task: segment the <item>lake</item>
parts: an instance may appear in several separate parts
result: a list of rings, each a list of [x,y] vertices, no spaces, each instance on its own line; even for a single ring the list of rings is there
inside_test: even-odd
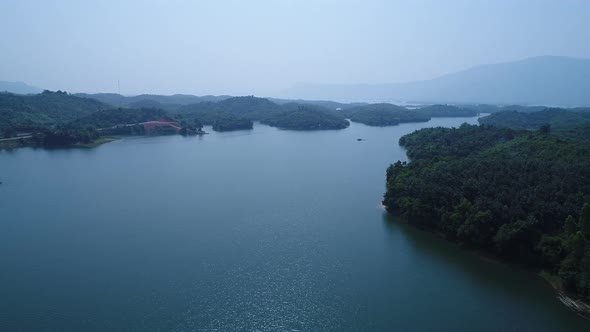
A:
[[[532,273],[480,258],[431,234],[412,228],[387,216],[379,203],[385,190],[385,170],[390,163],[408,158],[398,144],[399,137],[422,127],[457,126],[464,122],[476,123],[477,118],[438,118],[428,122],[378,128],[353,123],[347,130],[306,132],[285,131],[256,123],[254,130],[211,134],[200,137],[163,136],[126,138],[92,149],[45,150],[28,148],[0,152],[0,257],[0,330],[87,331],[456,331],[590,331],[590,323],[562,306],[547,283]]]

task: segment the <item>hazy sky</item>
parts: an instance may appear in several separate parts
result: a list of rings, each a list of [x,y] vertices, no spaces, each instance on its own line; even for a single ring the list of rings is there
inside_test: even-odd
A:
[[[122,94],[155,93],[230,94],[274,95],[296,83],[378,83],[406,81],[431,78],[478,64],[504,62],[539,55],[561,55],[590,58],[590,1],[584,0],[361,0],[356,1],[336,0],[267,0],[139,1],[109,0],[100,1],[0,0],[0,80],[23,81],[43,88],[73,92],[116,92],[119,79]]]

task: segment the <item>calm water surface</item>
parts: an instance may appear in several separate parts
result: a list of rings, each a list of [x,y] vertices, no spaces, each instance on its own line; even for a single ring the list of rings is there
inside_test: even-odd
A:
[[[373,128],[358,124],[341,131],[303,132],[284,131],[258,124],[253,130],[184,138],[179,136],[127,138],[89,150],[57,150],[23,149],[0,153],[0,250],[0,330],[87,331],[257,331],[590,331],[590,323],[560,305],[550,288],[535,275],[477,258],[436,237],[388,219],[380,207],[386,166],[407,156],[397,143],[400,136],[422,127],[459,125],[465,121],[475,123],[475,118],[451,118],[385,128]]]

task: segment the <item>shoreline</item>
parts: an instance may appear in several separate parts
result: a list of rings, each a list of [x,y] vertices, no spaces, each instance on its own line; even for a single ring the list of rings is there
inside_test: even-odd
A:
[[[556,293],[556,298],[565,306],[569,309],[585,319],[590,320],[590,304],[587,303],[574,294],[565,290],[563,286],[563,281],[556,275],[549,273],[545,271],[541,271],[536,274],[544,279],[553,289]]]
[[[115,141],[120,139],[120,138],[108,136],[104,136],[106,137],[101,137],[93,141],[93,142],[81,144],[76,144],[71,147],[89,148],[92,148],[108,143]]]
[[[385,204],[380,205],[389,215],[399,217],[400,221],[407,225],[409,225],[418,230],[426,232],[443,239],[448,243],[457,246],[463,250],[472,254],[480,259],[514,268],[521,268],[530,271],[535,275],[542,278],[554,291],[557,299],[567,308],[583,318],[590,320],[590,303],[583,301],[580,297],[573,293],[566,291],[563,286],[563,281],[558,276],[545,271],[531,268],[523,264],[515,262],[510,262],[506,260],[487,252],[478,250],[471,250],[460,243],[447,240],[443,234],[435,230],[422,227],[417,227],[409,223],[399,216],[391,212]]]
[[[36,144],[28,138],[0,141],[0,151],[5,150],[12,150],[20,148],[31,147],[35,148],[56,149],[83,148],[92,148],[97,147],[101,145],[115,141],[120,139],[120,138],[109,136],[104,136],[106,137],[101,137],[89,143],[78,143],[70,145],[56,146],[43,146]]]

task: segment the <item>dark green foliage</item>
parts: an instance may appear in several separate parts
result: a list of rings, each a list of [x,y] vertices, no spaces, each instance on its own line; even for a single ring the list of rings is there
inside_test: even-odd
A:
[[[105,128],[100,132],[104,135],[131,135],[138,136],[145,135],[146,133],[144,125],[138,124],[132,125],[117,125],[110,128]]]
[[[472,109],[449,105],[432,105],[417,109],[416,112],[426,115],[430,117],[465,117],[476,116],[478,112]]]
[[[73,96],[61,91],[55,92],[46,91],[38,95],[24,96],[5,93],[0,94],[0,136],[13,137],[17,132],[38,133],[55,130],[58,125],[65,126],[73,130],[88,127],[99,128],[101,134],[138,135],[146,134],[143,126],[137,124],[149,121],[167,121],[182,122],[186,124],[181,132],[186,134],[199,133],[203,125],[212,125],[214,130],[220,131],[250,129],[254,126],[252,121],[258,121],[288,129],[300,130],[345,128],[349,124],[339,112],[312,105],[304,106],[298,104],[288,103],[281,105],[272,102],[267,99],[250,96],[242,97],[213,96],[199,97],[184,95],[165,96],[149,95],[126,97],[115,94],[79,95],[89,96],[115,104],[125,104],[126,108],[113,108],[96,100]],[[159,127],[150,128],[150,134],[163,134],[172,133],[174,128]]]
[[[16,95],[5,93],[0,93],[0,128],[4,136],[14,136],[19,132],[25,132],[33,134],[31,139],[21,140],[21,146],[33,144],[48,147],[56,147],[73,145],[78,143],[87,144],[97,139],[101,135],[96,129],[96,123],[89,121],[85,122],[81,119],[101,112],[109,106],[98,101],[74,96],[61,91],[53,92],[47,90],[40,94],[34,95]]]
[[[177,113],[187,118],[197,118],[205,124],[212,125],[220,113],[224,116],[228,114],[237,117],[255,121],[266,119],[281,111],[282,107],[266,99],[249,96],[244,97],[235,97],[216,102],[201,102],[184,106],[178,109]]]
[[[569,215],[566,219],[564,223],[564,233],[568,236],[572,235],[577,231],[578,227],[578,226],[573,216],[571,215]]]
[[[109,93],[88,94],[80,93],[74,95],[80,97],[94,99],[104,103],[119,107],[137,108],[144,107],[155,107],[154,102],[160,104],[164,109],[169,110],[175,109],[182,105],[187,105],[201,102],[212,101],[218,101],[229,98],[231,96],[198,96],[181,94],[169,95],[171,96],[146,94],[134,96],[124,96],[119,94]]]
[[[123,108],[118,108],[116,109],[109,109],[96,112],[77,120],[72,123],[75,126],[93,126],[97,128],[107,128],[119,125],[133,124],[151,121],[173,121],[164,110],[152,108],[129,109]]]
[[[512,112],[514,111],[524,113],[529,113],[541,111],[545,109],[545,106],[534,106],[512,105],[508,105],[504,106],[484,104],[479,104],[475,105],[466,105],[465,107],[473,110],[479,113],[490,113],[504,112],[508,111]]]
[[[203,129],[202,131],[203,124],[197,119],[192,121],[192,123],[187,122],[186,120],[182,120],[180,123],[181,127],[181,129],[178,133],[184,136],[191,135],[204,134]]]
[[[179,109],[183,105],[177,104],[161,103],[157,101],[150,99],[142,99],[137,101],[130,103],[124,106],[126,108],[132,108],[136,109],[141,108],[152,108],[161,109],[170,112],[174,112]]]
[[[324,129],[338,129],[347,127],[348,123],[339,112],[312,105],[304,105],[289,103],[278,105],[266,99],[248,96],[244,97],[234,97],[215,102],[208,101],[184,106],[175,111],[174,116],[177,121],[189,123],[195,120],[202,125],[212,125],[214,130],[223,131],[249,129],[253,127],[253,121],[260,121],[266,124],[287,129],[301,130]]]
[[[187,105],[180,108],[175,112],[175,117],[180,120],[191,121],[198,121],[206,125],[212,125],[214,121],[218,118],[221,113],[224,113],[224,111],[218,107],[217,103],[211,102],[202,102],[195,104]]]
[[[551,131],[554,133],[561,136],[577,140],[583,142],[590,142],[590,122],[589,122],[573,127],[558,128]]]
[[[253,129],[253,122],[250,120],[238,117],[231,114],[219,114],[217,118],[212,125],[212,129],[216,131],[225,131],[242,130]]]
[[[250,96],[244,97],[234,97],[215,102],[210,101],[197,103],[183,106],[174,112],[174,117],[179,121],[198,121],[205,125],[212,125],[214,130],[225,131],[229,130],[252,129],[252,121],[259,121],[268,125],[280,127],[285,129],[302,130],[329,129],[337,129],[346,128],[349,124],[341,113],[313,105],[305,105],[290,103],[279,105],[272,102],[267,99]]]
[[[343,114],[349,117],[351,121],[357,122],[373,126],[387,126],[396,125],[400,123],[415,122],[424,122],[428,121],[433,117],[465,117],[477,115],[477,112],[471,109],[448,105],[433,105],[424,107],[417,109],[408,109],[404,107],[386,103],[372,104],[353,107],[342,111]]]
[[[505,127],[517,129],[538,129],[545,125],[550,125],[550,128],[564,128],[578,126],[590,122],[590,112],[584,111],[578,111],[555,108],[547,108],[539,112],[526,113],[514,111],[498,112],[479,119],[480,124],[491,125],[499,127]]]
[[[508,259],[547,269],[559,275],[570,288],[586,298],[590,298],[590,204],[584,202],[590,201],[590,143],[566,139],[550,132],[517,131],[492,127],[463,125],[460,129],[433,128],[421,130],[400,138],[400,144],[408,148],[408,155],[414,160],[407,164],[399,162],[390,166],[387,171],[387,190],[383,202],[390,211],[401,214],[411,223],[441,231],[449,238],[473,247],[489,251]]]
[[[251,96],[247,96],[245,97],[233,97],[216,103],[217,105],[222,111],[235,116],[255,121],[263,120],[273,116],[281,111],[281,106],[278,105],[264,98],[259,98]]]
[[[501,106],[486,104],[469,104],[465,106],[477,112],[478,113],[493,113],[498,112],[503,110]]]
[[[61,126],[53,129],[45,129],[33,135],[33,141],[38,145],[49,147],[59,147],[73,145],[79,143],[83,143],[85,144],[90,143],[95,140],[100,136],[97,130],[91,127],[85,128],[73,128]]]
[[[251,121],[262,121],[271,118],[282,111],[282,107],[264,98],[258,98],[251,96],[245,97],[236,97],[230,98],[216,102],[207,101],[188,105],[181,107],[176,111],[176,118],[188,121],[198,121],[205,125],[212,125],[214,130],[223,131],[232,130],[251,129],[253,125]]]
[[[417,131],[412,134],[401,137],[399,144],[408,148],[408,156],[413,159],[421,159],[447,157],[459,157],[466,156],[474,152],[478,152],[482,150],[493,146],[500,142],[505,142],[514,138],[516,133],[510,129],[495,129],[485,128],[481,126],[471,126],[464,124],[459,129],[455,128],[445,128],[439,127],[426,130]]]
[[[333,101],[321,100],[307,100],[299,99],[295,100],[287,99],[271,98],[267,98],[271,101],[279,105],[288,104],[313,105],[325,108],[331,110],[344,110],[359,106],[367,105],[367,103],[356,102],[354,103],[341,103]]]
[[[548,236],[546,235],[541,238],[536,248],[542,257],[543,262],[542,264],[546,266],[558,266],[565,257],[567,253],[563,238],[559,236]]]
[[[586,203],[583,207],[580,215],[579,222],[579,228],[582,232],[583,234],[586,238],[590,238],[590,204]]]
[[[389,126],[407,122],[425,122],[430,120],[430,116],[426,114],[418,112],[414,110],[409,110],[403,107],[391,104],[382,103],[380,104],[373,104],[355,107],[349,109],[344,112],[348,116],[351,121],[361,123],[372,126]]]
[[[77,97],[73,96],[61,91],[53,92],[45,90],[43,93],[34,95],[16,95],[8,93],[0,93],[0,131],[4,131],[7,127],[19,131],[32,131],[54,125],[64,124],[97,111],[109,108],[109,106],[98,101],[90,99]]]
[[[17,132],[15,128],[11,127],[7,127],[4,129],[3,136],[1,137],[6,138],[11,138],[17,136]]]
[[[193,119],[193,124],[192,124],[195,129],[199,131],[201,131],[203,127],[203,123],[197,119],[195,119],[194,121]]]
[[[478,113],[489,113],[489,114],[501,112],[509,112],[530,113],[537,112],[545,110],[548,106],[537,106],[515,105],[508,105],[500,106],[502,105],[479,104],[467,104],[459,106],[461,107],[472,110]],[[574,108],[567,108],[567,110],[579,112],[586,112],[590,111],[590,108],[586,107],[578,107]]]
[[[504,106],[500,106],[498,107],[499,111],[513,111],[526,113],[530,113],[542,111],[546,109],[546,106],[535,106],[515,105],[508,105]]]
[[[343,129],[349,126],[349,122],[339,113],[335,111],[331,111],[317,106],[309,105],[285,104],[283,106],[285,110],[261,121],[266,124],[284,129],[299,130],[314,130],[337,129]]]

